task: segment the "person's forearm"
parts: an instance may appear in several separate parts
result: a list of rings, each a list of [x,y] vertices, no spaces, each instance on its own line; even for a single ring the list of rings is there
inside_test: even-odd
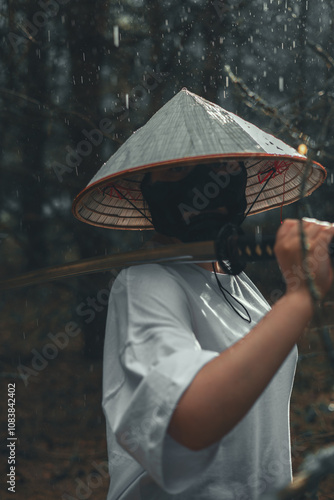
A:
[[[269,383],[289,353],[311,319],[313,312],[312,300],[308,292],[305,290],[283,296],[272,309],[246,336],[203,367],[182,396],[171,420],[168,431],[172,438],[181,444],[193,450],[200,450],[216,442],[226,435],[246,414]]]

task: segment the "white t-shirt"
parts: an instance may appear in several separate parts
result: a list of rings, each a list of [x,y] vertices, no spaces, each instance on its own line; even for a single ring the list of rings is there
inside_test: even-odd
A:
[[[271,308],[255,286],[244,273],[237,277],[219,274],[218,277],[223,286],[247,308],[252,320],[251,325],[241,318],[226,301],[218,287],[214,273],[206,270],[195,264],[146,264],[125,269],[117,277],[111,291],[107,321],[104,354],[103,389],[103,407],[106,417],[110,480],[108,500],[164,500],[171,499],[194,500],[257,500],[261,494],[286,484],[291,480],[291,470],[289,420],[289,403],[297,356],[296,346],[291,352],[263,393],[240,423],[219,442],[201,451],[192,451],[173,440],[166,432],[170,419],[180,397],[202,367],[249,332]],[[239,304],[229,297],[239,311],[244,314]]]

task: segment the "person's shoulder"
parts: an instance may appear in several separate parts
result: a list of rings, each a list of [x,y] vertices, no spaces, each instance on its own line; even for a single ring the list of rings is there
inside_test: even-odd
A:
[[[172,276],[170,270],[167,265],[156,263],[149,263],[145,264],[135,265],[124,269],[123,270],[126,274],[131,275],[135,277],[142,278],[155,278],[163,277]]]
[[[177,278],[174,273],[172,273],[168,266],[157,263],[150,263],[148,264],[142,264],[128,267],[123,269],[118,275],[113,285],[113,288],[119,288],[120,286],[134,290],[140,285],[142,291],[149,288],[154,289],[161,287],[172,286],[176,284]]]

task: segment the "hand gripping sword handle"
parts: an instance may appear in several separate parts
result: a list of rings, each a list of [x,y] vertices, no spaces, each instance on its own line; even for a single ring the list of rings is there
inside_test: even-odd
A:
[[[244,235],[242,231],[239,227],[232,224],[227,224],[220,230],[215,244],[217,260],[224,271],[229,274],[236,275],[240,273],[246,266],[247,262],[253,262],[266,260],[275,258],[274,248],[276,237],[275,235],[256,235],[252,236],[248,235]],[[332,265],[334,268],[334,236],[329,245],[328,250]]]

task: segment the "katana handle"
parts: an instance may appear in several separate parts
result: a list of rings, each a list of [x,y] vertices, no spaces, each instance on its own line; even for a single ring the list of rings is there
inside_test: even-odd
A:
[[[240,228],[232,224],[228,224],[220,230],[216,243],[216,253],[218,261],[223,270],[229,274],[236,275],[243,271],[246,266],[247,262],[253,262],[271,259],[275,258],[274,248],[276,237],[275,235],[270,235],[262,236],[261,234],[252,236],[243,234]],[[334,236],[329,245],[329,254],[333,268],[334,266]]]

